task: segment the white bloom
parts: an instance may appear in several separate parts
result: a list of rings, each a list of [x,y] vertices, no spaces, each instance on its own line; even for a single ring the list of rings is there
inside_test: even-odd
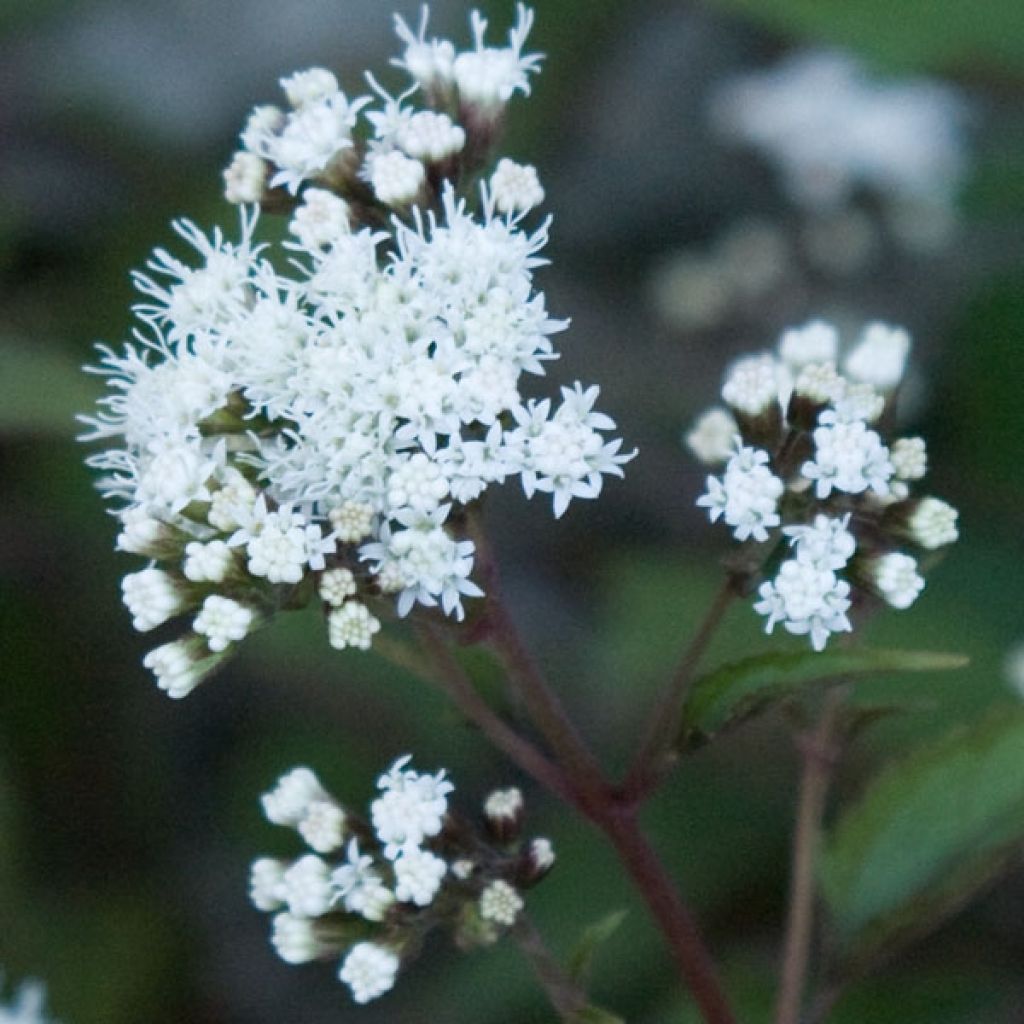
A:
[[[735,441],[740,431],[733,416],[722,408],[714,408],[701,415],[685,438],[685,442],[697,459],[706,464],[711,465],[727,462],[735,451]]]
[[[410,157],[397,150],[373,155],[368,158],[367,177],[378,200],[389,206],[402,206],[412,202],[418,195],[425,182],[425,170],[422,161]]]
[[[769,469],[770,457],[766,451],[749,447],[739,447],[727,465],[723,478],[708,476],[707,481],[708,491],[697,500],[697,505],[708,509],[710,521],[715,522],[721,517],[731,527],[737,540],[744,541],[751,538],[762,543],[768,539],[768,530],[780,524],[778,501],[784,490],[783,482]]]
[[[222,478],[222,486],[212,494],[207,519],[211,526],[223,532],[233,531],[242,525],[246,510],[251,509],[257,497],[256,490],[238,470],[228,467]]]
[[[909,335],[901,328],[893,328],[881,323],[873,323],[866,327],[861,339],[856,346],[845,358],[843,368],[847,376],[856,381],[868,384],[883,391],[894,389],[902,380],[910,347]]]
[[[553,867],[556,857],[551,841],[543,837],[539,837],[532,840],[528,848],[530,860],[535,874],[544,874]]]
[[[448,497],[448,482],[440,466],[424,453],[419,452],[410,456],[397,459],[387,483],[387,500],[393,510],[407,508],[419,513],[430,513]]]
[[[344,810],[332,800],[313,800],[308,804],[304,815],[297,827],[298,832],[308,845],[316,852],[322,854],[330,853],[341,847],[344,838],[347,818]]]
[[[122,526],[116,541],[117,550],[154,557],[173,539],[174,533],[164,522],[150,516],[144,508],[136,506],[123,511],[119,516]]]
[[[230,643],[240,641],[250,632],[256,617],[252,609],[229,598],[218,595],[210,595],[205,600],[201,610],[194,621],[193,626],[196,633],[205,636],[210,650],[216,652],[224,651]]]
[[[375,517],[373,505],[350,501],[346,501],[331,510],[328,517],[334,529],[335,536],[344,543],[356,543],[368,537],[372,531]]]
[[[838,358],[838,333],[832,325],[819,320],[809,322],[803,327],[786,330],[780,338],[778,351],[781,358],[794,372],[809,364],[836,363]]]
[[[431,904],[440,888],[448,867],[447,863],[440,857],[424,849],[416,847],[405,847],[393,863],[396,883],[395,896],[400,902],[411,902],[422,908]]]
[[[815,458],[803,464],[801,472],[804,477],[815,482],[815,492],[819,499],[826,499],[834,488],[852,494],[858,494],[870,489],[883,497],[888,491],[888,482],[893,473],[888,451],[875,431],[869,430],[864,422],[858,420],[849,423],[839,422],[814,429]]]
[[[225,580],[234,562],[234,557],[227,543],[221,540],[215,540],[205,543],[197,541],[188,543],[185,548],[185,558],[182,571],[186,578],[194,582],[206,582],[219,583]]]
[[[326,791],[313,771],[306,767],[296,767],[281,777],[272,790],[261,797],[261,803],[266,817],[271,823],[286,826],[297,827],[306,815],[311,804],[320,801],[330,801],[331,797]]]
[[[314,854],[308,854],[295,861],[283,874],[283,894],[290,913],[299,917],[319,917],[330,910],[334,897],[334,891],[330,881],[330,870],[326,862]]]
[[[834,365],[830,363],[808,363],[799,370],[793,386],[794,393],[818,404],[824,404],[831,401],[843,393],[844,385]]]
[[[750,416],[758,416],[780,401],[780,366],[772,356],[765,354],[741,359],[734,364],[728,374],[721,392],[723,400],[735,410]]]
[[[284,877],[287,866],[285,862],[275,858],[261,857],[254,861],[250,870],[250,900],[257,909],[266,912],[271,912],[281,909],[286,899]]]
[[[909,534],[916,543],[928,550],[933,550],[956,541],[959,535],[957,527],[958,511],[943,500],[932,497],[925,497],[919,502],[909,518],[908,523]]]
[[[373,867],[373,857],[360,854],[357,840],[353,839],[348,845],[346,861],[334,870],[331,879],[346,911],[363,916],[367,920],[377,922],[382,921],[389,907],[395,902],[395,895],[384,885],[382,877]]]
[[[299,71],[280,80],[280,84],[289,102],[293,107],[298,108],[317,102],[337,92],[339,88],[336,77],[326,69],[314,67],[303,71]]]
[[[192,691],[205,675],[205,666],[197,659],[194,645],[185,640],[176,640],[151,650],[143,659],[143,665],[154,674],[159,688],[167,693],[172,699],[180,699]]]
[[[240,136],[245,149],[254,154],[264,155],[268,152],[276,136],[284,126],[287,116],[283,110],[273,105],[256,106],[251,112]]]
[[[340,651],[350,647],[368,651],[372,644],[372,638],[381,628],[380,620],[374,617],[367,607],[359,602],[348,600],[330,612],[328,619],[328,637],[330,645]]]
[[[786,630],[797,635],[810,635],[813,648],[817,651],[823,650],[829,635],[841,631],[850,631],[852,627],[846,613],[850,607],[849,584],[837,578],[834,572],[795,560],[788,560],[783,562],[774,581],[763,583],[759,589],[760,600],[754,604],[755,611],[767,617],[765,631],[771,633],[776,623],[781,622]]]
[[[430,111],[420,111],[410,116],[401,126],[396,134],[396,141],[399,146],[409,157],[429,163],[438,162],[461,151],[464,147],[466,138],[464,129],[454,123],[447,115]]]
[[[231,203],[258,203],[263,195],[268,169],[267,163],[258,154],[242,150],[236,153],[223,173],[225,199]]]
[[[354,1001],[363,1005],[392,989],[400,964],[400,959],[393,951],[386,947],[373,942],[363,941],[354,945],[343,961],[338,977],[351,989]]]
[[[347,598],[354,596],[357,590],[354,574],[349,570],[344,568],[333,568],[323,572],[320,577],[318,589],[321,597],[326,603],[336,608],[341,607]]]
[[[456,49],[448,39],[426,39],[426,33],[429,13],[427,4],[423,4],[418,32],[414,34],[404,20],[398,15],[394,16],[396,33],[405,46],[403,57],[391,60],[393,64],[403,69],[426,90],[446,87],[452,80]]]
[[[180,583],[166,571],[154,568],[149,568],[136,573],[125,575],[121,584],[123,600],[133,618],[133,627],[140,632],[152,630],[188,607],[188,600]]]
[[[341,236],[349,233],[351,215],[349,205],[340,197],[324,189],[308,188],[303,193],[302,202],[296,209],[289,224],[289,230],[305,248],[316,250],[333,243]]]
[[[501,158],[490,180],[490,194],[498,211],[505,214],[524,213],[541,204],[546,196],[540,183],[536,168],[531,165],[519,164],[507,158]]]
[[[522,50],[533,24],[533,12],[520,2],[517,6],[517,20],[509,34],[509,45],[505,48],[486,47],[484,43],[487,22],[476,10],[471,13],[471,22],[475,43],[475,49],[458,53],[453,64],[453,73],[462,102],[473,104],[487,111],[493,111],[503,106],[517,90],[526,96],[530,94],[529,74],[538,72],[541,59],[541,54],[523,54]]]
[[[331,946],[324,943],[318,936],[315,922],[308,918],[297,916],[289,912],[282,912],[275,915],[272,921],[271,941],[279,957],[287,963],[295,965],[311,962],[333,951]]]
[[[324,555],[335,551],[333,537],[323,538],[321,527],[316,524],[310,524],[303,515],[283,506],[275,511],[268,511],[262,495],[258,500],[248,523],[228,540],[231,546],[245,545],[248,558],[248,570],[253,576],[266,577],[270,583],[298,583],[302,578],[306,568],[323,569],[325,565]]]
[[[485,920],[508,927],[514,924],[525,904],[517,890],[506,881],[498,879],[488,884],[481,894],[479,902],[480,915]]]
[[[850,516],[846,515],[841,520],[818,514],[811,525],[790,526],[782,528],[795,549],[796,561],[825,570],[838,570],[844,568],[852,557],[856,549],[856,541],[848,529]]]
[[[915,601],[926,583],[917,571],[917,561],[910,556],[897,552],[893,552],[876,558],[871,564],[870,569],[871,578],[881,597],[891,606],[900,609],[906,609]]]
[[[484,813],[488,818],[497,819],[515,819],[522,813],[524,805],[522,794],[518,788],[513,787],[503,790],[496,790],[489,794],[484,803]]]
[[[383,794],[371,804],[372,823],[378,839],[385,847],[385,856],[395,858],[404,847],[418,846],[427,838],[435,836],[440,832],[447,807],[447,797],[455,788],[446,778],[443,770],[434,775],[420,774],[406,767],[411,758],[407,755],[396,761],[386,773],[380,776],[377,785]]]
[[[925,441],[919,437],[897,439],[890,447],[890,457],[894,470],[895,477],[899,480],[916,480],[924,477],[927,470],[927,455]]]
[[[877,391],[871,384],[864,382],[857,383],[841,377],[831,397],[832,408],[824,411],[819,418],[819,423],[825,425],[837,423],[852,423],[858,421],[872,423],[880,417],[885,407],[885,397]]]

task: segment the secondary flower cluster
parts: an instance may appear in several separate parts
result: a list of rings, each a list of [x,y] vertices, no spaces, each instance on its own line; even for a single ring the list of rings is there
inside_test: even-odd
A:
[[[741,76],[720,89],[714,109],[723,130],[758,148],[777,167],[792,198],[801,205],[821,210],[846,205],[857,188],[867,188],[883,200],[924,205],[934,216],[950,209],[965,167],[962,131],[966,105],[952,87],[924,79],[886,81],[873,79],[854,57],[838,53],[814,51],[796,54],[770,69]]]
[[[486,172],[507,100],[516,92],[527,93],[540,56],[522,53],[533,15],[521,5],[506,48],[484,45],[485,20],[473,14],[474,48],[458,53],[451,41],[426,38],[426,13],[417,35],[398,19],[404,53],[394,62],[412,78],[412,88],[395,100],[368,76],[377,97],[346,98],[330,71],[313,68],[281,81],[291,109],[257,107],[242,135],[244,147],[226,174],[228,198],[290,213],[289,238],[280,248],[255,242],[258,210],[244,206],[238,242],[181,221],[174,226],[199,258],[188,264],[159,248],[135,282],[142,294],[135,340],[119,352],[104,347],[99,368],[110,385],[86,436],[114,445],[90,458],[123,525],[117,547],[152,560],[148,567],[124,578],[124,597],[138,629],[149,630],[182,613],[193,616],[188,634],[149,653],[145,661],[170,696],[184,696],[238,642],[281,608],[300,606],[318,589],[326,609],[330,642],[338,648],[371,646],[382,595],[392,595],[400,616],[419,604],[462,618],[462,598],[483,593],[471,579],[475,547],[461,526],[464,510],[491,486],[517,476],[527,496],[549,493],[560,516],[573,498],[597,498],[605,474],[622,475],[621,441],[606,438],[615,423],[596,409],[597,387],[562,387],[559,399],[526,397],[522,386],[556,356],[550,337],[568,324],[550,317],[532,278],[547,238],[547,221],[526,230],[522,219],[544,196],[534,170],[502,158],[478,191],[460,194],[458,185]]]
[[[918,560],[957,539],[957,511],[938,498],[912,495],[911,486],[925,476],[927,464],[925,441],[914,436],[886,442],[880,431],[902,379],[910,342],[905,331],[874,322],[840,361],[838,332],[820,320],[782,334],[776,354],[755,355],[737,361],[728,374],[721,394],[727,406],[705,412],[686,439],[692,451],[707,464],[724,464],[724,473],[707,478],[707,490],[696,503],[707,509],[712,522],[723,520],[738,541],[751,543],[737,565],[743,577],[769,576],[760,586],[754,609],[766,618],[766,632],[780,624],[791,633],[809,636],[815,650],[822,650],[831,634],[851,630],[849,615],[855,588],[874,594],[895,608],[909,608],[925,585]]]
[[[295,829],[312,851],[291,862],[262,856],[252,864],[250,895],[256,908],[273,914],[272,943],[283,960],[295,964],[342,956],[339,975],[358,1003],[366,1003],[391,989],[401,965],[415,956],[425,935],[437,927],[449,928],[462,949],[495,942],[503,929],[513,926],[525,903],[519,891],[538,882],[555,863],[551,845],[546,839],[519,842],[524,804],[518,789],[496,791],[485,800],[483,831],[457,819],[447,806],[454,787],[442,771],[432,775],[412,770],[407,756],[399,759],[377,780],[378,796],[372,801],[368,820],[343,808],[307,767],[291,769],[261,801],[270,822]]]
[[[45,1009],[46,995],[45,987],[41,982],[30,980],[21,983],[14,993],[9,1003],[0,1003],[0,1024],[57,1024],[57,1022],[48,1016]],[[0,995],[3,989],[3,972],[0,970]]]

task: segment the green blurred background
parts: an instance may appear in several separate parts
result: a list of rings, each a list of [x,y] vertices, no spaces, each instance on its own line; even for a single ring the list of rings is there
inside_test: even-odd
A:
[[[1018,1],[743,0],[697,3],[539,0],[535,45],[550,55],[531,101],[514,103],[508,151],[538,165],[556,219],[545,286],[553,314],[574,317],[559,375],[603,384],[603,404],[642,455],[598,503],[579,503],[558,523],[509,487],[488,510],[514,609],[607,763],[619,766],[656,686],[716,585],[718,539],[692,508],[704,475],[679,446],[680,430],[712,400],[729,356],[771,344],[781,327],[824,313],[905,323],[915,336],[919,395],[906,426],[930,439],[932,489],[961,508],[962,538],[911,612],[883,617],[869,628],[875,642],[969,652],[971,668],[947,676],[870,684],[876,696],[897,687],[929,708],[883,725],[844,768],[839,794],[853,794],[877,760],[1014,696],[1003,675],[1005,652],[1023,639],[1024,460],[1024,10]],[[251,642],[221,676],[178,705],[158,692],[139,664],[148,642],[132,632],[117,586],[132,560],[112,554],[114,531],[83,467],[72,416],[95,400],[97,383],[78,372],[96,338],[119,342],[129,328],[130,270],[168,240],[175,215],[230,225],[218,179],[249,106],[275,99],[278,76],[315,62],[334,68],[350,90],[394,53],[387,4],[350,0],[1,0],[0,5],[0,460],[0,962],[11,977],[45,977],[54,1009],[67,1024],[372,1021],[517,1022],[552,1019],[510,943],[465,959],[437,942],[380,1005],[356,1010],[328,968],[288,968],[269,949],[266,920],[246,902],[246,866],[257,853],[292,849],[259,816],[257,798],[291,764],[310,763],[340,797],[363,803],[380,768],[409,749],[423,767],[448,766],[469,805],[517,774],[419,684],[368,655],[332,653],[315,621],[293,615]],[[679,247],[708,243],[740,215],[781,216],[786,206],[771,173],[708,131],[707,93],[725,74],[770,60],[807,41],[850,46],[884,72],[930,72],[956,81],[972,103],[972,164],[956,243],[936,253],[895,253],[843,282],[814,281],[799,295],[770,299],[740,326],[688,335],[662,323],[650,299],[653,270]],[[744,729],[690,761],[649,809],[651,828],[722,959],[747,1021],[767,1020],[784,897],[797,760],[780,717]],[[843,1001],[834,1020],[902,1024],[1024,1020],[1024,870]],[[621,907],[630,914],[601,954],[594,998],[636,1022],[694,1021],[659,944],[601,838],[526,784],[532,830],[552,836],[561,861],[529,903],[554,948],[564,955],[585,924]],[[752,611],[735,608],[711,658],[726,659],[763,646]],[[466,7],[439,3],[435,26],[464,41]],[[510,3],[488,3],[497,26],[508,25]]]

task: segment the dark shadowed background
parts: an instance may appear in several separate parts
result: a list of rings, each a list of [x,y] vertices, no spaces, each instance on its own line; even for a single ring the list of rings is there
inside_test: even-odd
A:
[[[1019,1],[725,0],[698,3],[538,0],[535,46],[549,55],[532,99],[513,102],[508,152],[538,165],[554,215],[550,267],[540,274],[554,316],[572,316],[559,375],[603,384],[602,404],[641,455],[597,503],[577,502],[561,521],[508,486],[488,510],[514,609],[608,763],[620,764],[657,684],[717,583],[718,532],[693,507],[704,473],[680,447],[680,431],[713,399],[730,356],[772,344],[781,328],[821,314],[904,323],[915,337],[917,395],[906,427],[930,439],[931,489],[961,508],[962,537],[911,612],[882,617],[869,630],[877,642],[969,652],[968,670],[896,683],[928,707],[880,727],[843,770],[840,793],[855,793],[869,766],[912,740],[1017,698],[1004,677],[1006,651],[1024,639],[1024,277],[1024,19]],[[294,848],[260,817],[257,798],[291,764],[310,763],[340,797],[362,804],[379,769],[408,749],[423,768],[448,767],[467,802],[518,775],[422,686],[369,655],[332,653],[317,623],[292,615],[246,645],[226,671],[180,704],[160,694],[139,663],[148,641],[133,633],[117,585],[132,560],[111,550],[115,532],[83,466],[72,416],[95,400],[97,382],[77,372],[97,338],[118,342],[129,328],[130,270],[169,240],[172,216],[233,225],[218,179],[249,107],[277,99],[277,77],[313,63],[332,67],[348,90],[395,52],[389,4],[360,0],[0,0],[0,962],[10,977],[41,976],[64,1024],[339,1022],[534,1022],[551,1016],[511,943],[465,958],[436,942],[383,1002],[358,1010],[327,967],[289,968],[269,948],[266,919],[246,901],[247,864],[256,854]],[[785,217],[786,203],[770,170],[708,130],[708,91],[726,74],[770,61],[808,40],[850,46],[884,72],[931,72],[957,82],[971,101],[972,170],[959,202],[963,221],[954,244],[932,253],[892,252],[853,276],[768,295],[728,328],[684,332],[664,322],[652,301],[652,276],[679,248],[706,244],[742,216]],[[748,1020],[766,1020],[785,891],[796,760],[781,719],[768,719],[692,760],[649,809],[652,830],[702,918]],[[1019,872],[841,1003],[836,1021],[910,1024],[1024,1020],[1024,871]],[[693,1021],[658,941],[600,837],[526,785],[531,829],[554,839],[560,864],[529,902],[554,948],[565,954],[585,924],[621,906],[630,914],[600,956],[594,997],[636,1022]],[[736,607],[712,657],[733,656],[763,642],[750,607]],[[465,41],[465,5],[435,3],[435,28]],[[512,4],[485,4],[503,31]]]

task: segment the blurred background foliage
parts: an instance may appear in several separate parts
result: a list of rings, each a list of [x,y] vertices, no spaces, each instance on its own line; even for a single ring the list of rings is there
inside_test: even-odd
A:
[[[599,504],[579,506],[557,523],[509,490],[488,510],[514,607],[586,730],[616,766],[657,685],[718,582],[712,536],[692,505],[704,475],[679,447],[679,431],[711,400],[730,355],[769,344],[787,322],[835,310],[907,324],[915,335],[920,394],[906,425],[930,438],[933,489],[961,508],[962,538],[911,612],[880,618],[868,628],[872,643],[968,652],[969,669],[866,682],[856,692],[866,702],[909,697],[920,710],[884,721],[844,767],[838,792],[854,797],[878,762],[995,706],[1017,704],[1002,669],[1007,649],[1023,639],[1024,333],[1024,9],[1018,1],[728,0],[713,2],[539,0],[536,45],[550,55],[534,99],[514,105],[509,150],[538,164],[556,217],[546,287],[553,312],[574,317],[561,373],[603,383],[606,407],[643,454]],[[0,488],[0,962],[11,977],[43,976],[65,1024],[320,1021],[524,1022],[551,1017],[510,944],[465,959],[437,943],[380,1006],[356,1011],[328,969],[286,967],[273,954],[244,890],[248,861],[283,841],[259,817],[256,797],[293,763],[311,763],[339,795],[361,803],[383,765],[410,749],[422,766],[449,766],[466,802],[517,776],[423,686],[370,656],[336,654],[302,615],[280,622],[248,645],[222,676],[178,706],[156,691],[139,663],[148,642],[133,634],[117,593],[128,559],[112,555],[113,525],[92,493],[72,419],[99,390],[80,370],[94,340],[125,337],[132,294],[126,272],[167,240],[172,216],[232,223],[219,198],[219,176],[247,108],[275,96],[277,76],[315,62],[334,68],[349,89],[393,52],[387,5],[364,0],[5,0],[0,7],[0,295]],[[972,173],[961,201],[964,223],[953,247],[880,265],[842,286],[808,290],[797,304],[769,300],[741,330],[684,334],[663,324],[649,300],[652,269],[672,250],[711,239],[741,213],[778,213],[782,202],[773,180],[708,132],[704,103],[715,80],[809,41],[852,47],[881,70],[933,72],[961,84],[972,102]],[[782,715],[740,728],[692,758],[649,809],[650,828],[703,919],[747,1021],[768,1019],[786,878],[796,759]],[[1019,1020],[1024,986],[1024,871],[1019,871],[839,1003],[834,1021],[911,1024]],[[623,907],[629,914],[598,955],[594,998],[636,1022],[695,1022],[656,938],[600,837],[528,787],[531,829],[553,837],[561,863],[530,904],[556,951],[565,956],[585,925]],[[754,614],[735,608],[708,661],[731,659],[764,646]],[[463,39],[464,6],[436,3],[436,25]],[[486,3],[498,26],[508,24],[510,3]]]

